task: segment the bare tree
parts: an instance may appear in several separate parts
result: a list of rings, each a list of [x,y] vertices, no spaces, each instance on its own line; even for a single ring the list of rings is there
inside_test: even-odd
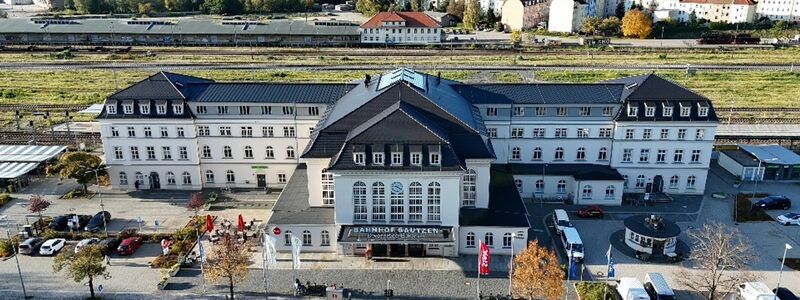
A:
[[[755,278],[752,273],[747,272],[748,264],[757,258],[749,242],[737,228],[733,228],[718,222],[712,221],[689,233],[693,243],[689,259],[694,265],[697,270],[691,271],[684,269],[678,272],[676,277],[679,282],[690,289],[699,293],[704,299],[711,300],[723,299],[737,284]]]
[[[229,241],[217,246],[213,247],[205,262],[205,276],[209,281],[216,282],[222,282],[227,281],[229,287],[230,299],[234,299],[234,283],[246,280],[248,273],[248,268],[251,256],[246,247],[233,241]]]

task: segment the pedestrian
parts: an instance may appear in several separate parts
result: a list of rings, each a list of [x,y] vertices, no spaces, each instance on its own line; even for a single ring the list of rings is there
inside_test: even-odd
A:
[[[105,257],[105,258],[107,265],[111,266],[109,265],[111,265],[110,255],[106,254]]]
[[[138,180],[134,182],[134,186],[136,191],[140,190],[139,189],[139,187],[140,185]]]

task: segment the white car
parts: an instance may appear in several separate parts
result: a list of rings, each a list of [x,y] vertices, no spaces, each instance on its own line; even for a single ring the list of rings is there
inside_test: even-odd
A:
[[[62,249],[66,244],[66,240],[62,238],[56,238],[54,239],[50,239],[45,242],[40,248],[39,253],[41,255],[53,255]]]
[[[782,224],[783,225],[800,225],[800,213],[785,213],[787,214],[779,215],[777,218],[778,223]]]
[[[100,240],[97,238],[90,238],[88,239],[84,239],[79,242],[75,247],[74,252],[77,253],[78,253],[80,249],[86,246],[93,244],[99,243]]]

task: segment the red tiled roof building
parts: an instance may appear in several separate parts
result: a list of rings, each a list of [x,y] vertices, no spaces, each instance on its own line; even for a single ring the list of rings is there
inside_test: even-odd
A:
[[[381,12],[376,15],[360,26],[361,30],[361,39],[362,43],[392,43],[415,44],[438,43],[442,41],[443,30],[440,23],[428,15],[422,12]]]

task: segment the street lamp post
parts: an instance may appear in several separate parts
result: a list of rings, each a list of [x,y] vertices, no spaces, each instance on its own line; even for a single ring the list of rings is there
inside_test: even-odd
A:
[[[787,243],[785,245],[784,252],[783,256],[780,270],[778,280],[776,290],[776,294],[778,289],[780,288],[780,284],[782,277],[782,273],[785,263],[786,255],[788,250],[792,249],[792,246]],[[773,299],[776,300],[777,300],[777,295],[775,295]]]
[[[762,164],[762,160],[757,158],[758,162],[758,166],[756,170],[756,174],[754,175],[754,186],[752,194],[752,198],[756,198],[755,197],[758,181],[763,181],[766,167],[766,165],[763,171],[761,168]],[[774,161],[778,159],[776,158],[772,158],[768,159],[765,160],[769,161]],[[756,175],[760,175],[758,179],[755,177]]]
[[[29,299],[27,293],[22,275],[16,247],[12,246],[13,255],[14,255],[18,272],[19,277],[23,293],[24,299]],[[7,215],[2,215],[4,216],[0,216],[0,221],[3,222],[6,227],[7,236],[9,241],[13,241],[12,240],[10,232],[10,225],[8,222]]]
[[[102,170],[106,169],[108,167],[102,167],[98,168],[92,168],[86,172],[84,173],[87,173],[94,172],[96,184],[97,186],[97,191],[100,203],[101,210],[104,230],[106,238],[109,236],[108,231],[106,220],[106,212],[104,208],[104,204],[103,202],[102,195],[99,182],[99,171]]]

